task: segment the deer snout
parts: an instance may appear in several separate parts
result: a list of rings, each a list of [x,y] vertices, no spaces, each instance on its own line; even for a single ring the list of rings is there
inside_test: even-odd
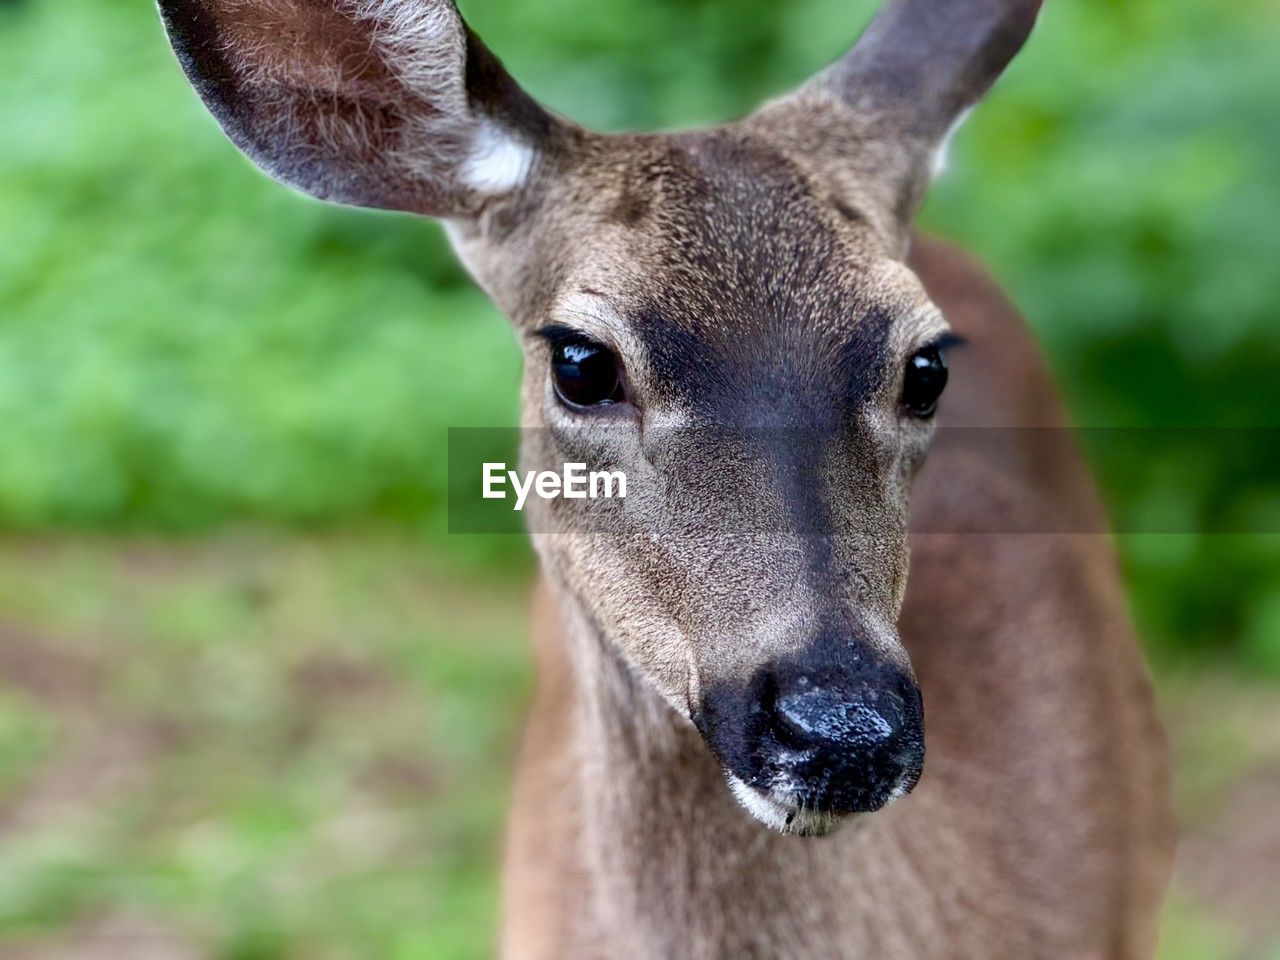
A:
[[[696,722],[726,772],[736,799],[759,820],[784,832],[816,835],[830,832],[848,815],[873,812],[913,789],[921,774],[924,756],[923,710],[920,690],[908,666],[869,651],[864,643],[828,636],[805,655],[760,668],[746,685],[707,686]]]
[[[868,664],[845,670],[807,670],[802,665],[777,670],[765,676],[759,685],[763,723],[758,724],[756,754],[761,763],[759,780],[770,783],[776,793],[790,793],[800,806],[838,815],[874,811],[912,789],[921,774],[924,752],[922,701],[918,687],[912,677],[897,667]]]

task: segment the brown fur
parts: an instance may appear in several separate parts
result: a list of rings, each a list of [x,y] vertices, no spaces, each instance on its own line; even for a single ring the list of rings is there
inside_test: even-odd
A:
[[[934,512],[968,520],[974,532],[917,535],[912,545],[912,574],[900,626],[928,708],[929,757],[920,787],[901,803],[827,840],[804,841],[763,833],[719,786],[719,773],[699,738],[596,643],[599,669],[582,677],[564,651],[577,626],[561,620],[551,591],[543,587],[534,608],[539,685],[521,756],[506,867],[508,915],[503,954],[512,957],[813,957],[1134,958],[1152,955],[1156,914],[1168,876],[1173,832],[1163,745],[1147,678],[1128,624],[1111,546],[1107,536],[983,533],[991,513],[1066,510],[1100,521],[1095,493],[1080,468],[1047,483],[1030,463],[1024,476],[992,475],[985,462],[932,458],[919,480],[913,509],[925,519]],[[1061,424],[1063,415],[1024,324],[979,268],[942,244],[919,240],[909,262],[969,345],[957,355],[947,414],[952,423],[1030,426]]]
[[[508,849],[503,954],[512,958],[1137,958],[1149,955],[1172,839],[1163,745],[1108,538],[1098,498],[1077,451],[1030,428],[1063,426],[1065,417],[1022,321],[979,269],[945,246],[911,238],[909,225],[948,127],[991,85],[1031,29],[1036,0],[893,0],[847,57],[802,90],[729,127],[670,135],[595,136],[543,111],[525,97],[444,0],[160,0],[183,65],[231,137],[271,173],[320,197],[446,216],[459,255],[515,324],[525,350],[524,466],[543,470],[574,459],[626,468],[633,493],[584,513],[571,501],[533,501],[529,515],[546,577],[535,606],[539,687],[522,750]],[[822,657],[842,671],[874,659],[917,681],[925,702],[928,760],[916,791],[876,814],[792,809],[781,829],[834,835],[811,840],[769,830],[740,807],[724,781],[767,823],[738,766],[745,751],[731,711],[707,718],[785,660]],[[963,444],[940,444],[926,462],[935,426],[901,405],[907,359],[950,327],[966,337],[940,417],[948,425],[1002,429],[1003,455],[994,460]],[[582,413],[559,403],[549,383],[548,321],[581,329],[621,358],[629,402]]]

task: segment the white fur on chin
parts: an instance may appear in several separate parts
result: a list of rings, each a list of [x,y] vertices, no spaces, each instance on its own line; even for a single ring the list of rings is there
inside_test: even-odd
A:
[[[767,794],[749,786],[737,776],[730,773],[727,777],[730,788],[741,806],[763,824],[784,834],[807,836],[824,836],[833,832],[845,821],[852,818],[805,809],[775,790]]]

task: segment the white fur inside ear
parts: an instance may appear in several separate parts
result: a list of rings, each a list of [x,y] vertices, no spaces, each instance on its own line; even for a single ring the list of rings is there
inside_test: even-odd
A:
[[[954,137],[972,113],[973,107],[969,107],[960,113],[951,125],[934,152],[931,168],[932,177],[936,178],[944,172],[947,166],[949,150]]]
[[[529,175],[535,156],[533,149],[515,138],[494,122],[485,119],[480,125],[469,153],[462,167],[461,177],[465,185],[480,193],[495,194],[510,192],[524,183]]]

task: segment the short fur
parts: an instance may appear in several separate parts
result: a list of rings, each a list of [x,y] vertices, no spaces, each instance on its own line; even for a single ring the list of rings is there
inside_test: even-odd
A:
[[[159,0],[182,65],[231,138],[272,175],[325,199],[442,216],[466,265],[513,321],[525,350],[525,467],[546,470],[573,459],[627,469],[631,493],[593,508],[590,534],[572,501],[530,503],[545,578],[535,609],[539,685],[521,756],[507,857],[503,954],[512,958],[1136,958],[1150,956],[1173,835],[1163,743],[1109,542],[1096,534],[994,534],[998,530],[1103,530],[1105,520],[1079,454],[1059,444],[1049,460],[1027,439],[999,464],[945,444],[925,463],[935,427],[900,404],[907,358],[951,329],[966,338],[940,418],[950,426],[1061,428],[1065,418],[1022,321],[980,270],[951,249],[911,236],[910,225],[948,132],[990,86],[1029,34],[1037,0],[892,0],[847,56],[802,89],[734,125],[681,134],[598,136],[544,111],[523,94],[445,0]],[[855,818],[819,804],[764,764],[750,735],[761,678],[801,667],[836,678],[851,672],[923,693],[928,757],[917,789],[885,810]],[[580,330],[620,357],[629,402],[582,413],[559,403],[549,381],[548,324]],[[911,790],[913,775],[869,807]],[[921,530],[948,530],[908,537],[908,508]]]

